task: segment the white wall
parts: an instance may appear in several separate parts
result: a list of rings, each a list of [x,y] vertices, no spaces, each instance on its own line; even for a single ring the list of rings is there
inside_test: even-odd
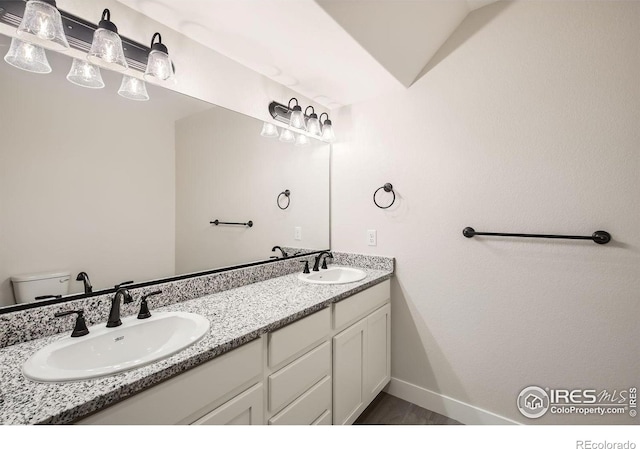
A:
[[[392,376],[511,419],[529,423],[637,423],[626,415],[611,418],[570,416],[527,420],[516,411],[516,397],[524,386],[624,389],[638,384],[640,337],[637,321],[640,314],[640,126],[640,2],[501,2],[473,12],[441,49],[422,78],[402,95],[391,95],[340,110],[334,121],[340,124],[342,141],[334,145],[332,168],[332,246],[335,250],[396,256],[397,274],[392,285]],[[601,229],[611,232],[614,241],[606,247],[587,242],[486,238],[465,239],[461,232],[466,225],[484,231],[585,234]],[[370,194],[385,182],[393,182],[399,197],[398,205],[385,212],[374,207]],[[366,229],[378,230],[378,247],[366,246]]]
[[[260,135],[262,122],[221,108],[216,107],[179,120],[176,124],[176,274],[184,273],[266,259],[279,253],[270,252],[274,245],[321,249],[329,248],[329,168],[330,150],[328,144],[318,143],[302,148]],[[291,203],[285,211],[277,208],[276,199],[285,188],[291,191]],[[216,219],[221,221],[242,222],[253,220],[253,228],[234,226],[213,226],[208,223]],[[302,240],[294,241],[294,227],[302,228]]]
[[[110,288],[115,284],[127,280],[142,281],[174,274],[175,232],[175,190],[174,122],[182,114],[195,111],[207,104],[166,91],[150,89],[151,102],[134,102],[116,95],[117,76],[107,73],[102,74],[111,87],[98,91],[75,86],[64,79],[70,65],[70,59],[50,54],[53,74],[45,76],[20,71],[4,63],[0,63],[0,133],[2,140],[0,161],[0,306],[14,303],[9,276],[47,271],[68,270],[72,273],[71,292],[82,292],[82,283],[74,281],[79,271],[88,271],[95,289]]]

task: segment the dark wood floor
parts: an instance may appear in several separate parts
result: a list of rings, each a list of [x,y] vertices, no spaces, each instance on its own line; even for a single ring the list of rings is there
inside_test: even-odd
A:
[[[357,425],[461,425],[461,423],[442,415],[420,407],[416,405],[383,392],[381,392],[368,407],[358,418],[354,424]]]

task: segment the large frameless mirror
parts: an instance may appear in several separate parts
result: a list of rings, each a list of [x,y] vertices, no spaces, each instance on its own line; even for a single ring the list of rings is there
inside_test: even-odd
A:
[[[123,75],[102,69],[103,89],[86,89],[66,81],[73,59],[47,50],[51,73],[46,75],[31,73],[0,63],[0,238],[0,313],[16,310],[16,285],[51,274],[60,287],[46,281],[38,296],[63,295],[62,301],[85,293],[86,284],[78,275],[86,272],[94,294],[129,280],[139,283],[282,257],[280,250],[272,251],[273,246],[281,246],[289,255],[329,248],[329,145],[311,140],[308,146],[300,147],[260,135],[263,122],[169,90],[146,84],[149,101],[131,101],[117,94]],[[7,54],[11,39],[0,35],[0,51]],[[48,304],[58,299],[28,300],[30,304]]]

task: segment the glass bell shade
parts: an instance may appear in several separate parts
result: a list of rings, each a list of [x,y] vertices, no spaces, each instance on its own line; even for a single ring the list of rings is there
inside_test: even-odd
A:
[[[264,122],[262,127],[261,136],[268,137],[278,137],[278,132],[277,127],[273,124],[272,123]]]
[[[98,28],[94,33],[92,45],[87,57],[90,62],[98,66],[115,71],[123,71],[127,69],[128,65],[125,58],[120,37],[117,33],[106,29]]]
[[[310,143],[309,139],[306,135],[302,134],[298,134],[295,141],[295,145],[301,147],[308,146]]]
[[[294,107],[291,113],[290,120],[290,125],[294,128],[305,130],[305,120],[304,115],[300,106],[294,106]]]
[[[138,79],[124,74],[122,81],[118,94],[123,97],[129,99],[139,101],[145,101],[149,100],[149,96],[146,89],[146,85],[144,81]]]
[[[47,74],[52,71],[43,48],[33,44],[16,38],[12,38],[10,48],[4,59],[7,63],[19,69],[40,74]]]
[[[20,24],[17,30],[17,35],[22,39],[53,50],[64,51],[70,49],[64,30],[61,15],[57,8],[55,0],[29,0],[26,4],[24,14]]]
[[[158,83],[158,82],[163,83],[170,82],[175,83],[175,68],[169,56],[167,47],[162,42],[162,38],[160,33],[155,33],[152,38],[151,45],[151,50],[149,54],[144,76],[145,80]],[[158,40],[156,43],[156,37]]]
[[[149,55],[144,77],[147,81],[154,82],[176,82],[175,74],[172,62],[167,53],[156,50],[152,50]]]
[[[318,136],[322,135],[321,134],[321,130],[320,123],[318,119],[316,114],[315,113],[310,115],[310,117],[307,123],[307,130],[310,134]]]
[[[83,87],[97,89],[103,88],[105,84],[102,79],[100,69],[86,61],[74,58],[71,68],[67,76],[67,80],[74,84]]]
[[[129,68],[125,58],[121,39],[118,33],[116,25],[110,21],[110,11],[105,9],[102,15],[102,19],[94,33],[91,48],[87,56],[88,60],[95,65],[114,71],[124,71]]]
[[[333,130],[331,121],[330,120],[326,120],[322,128],[322,139],[328,142],[332,142],[335,141],[335,134]]]
[[[279,140],[282,142],[289,143],[295,142],[295,135],[291,130],[287,129],[283,129],[280,134]]]

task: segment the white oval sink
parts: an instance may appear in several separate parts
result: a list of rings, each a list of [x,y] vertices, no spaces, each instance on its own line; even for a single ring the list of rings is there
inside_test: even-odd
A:
[[[301,274],[297,277],[302,281],[317,284],[342,284],[359,281],[366,277],[366,273],[359,269],[350,267],[331,266],[325,270],[321,269],[320,271],[309,274]]]
[[[150,318],[141,320],[134,316],[122,319],[122,325],[115,328],[106,328],[105,322],[91,327],[88,335],[74,338],[67,336],[39,350],[27,360],[23,366],[23,372],[26,377],[40,382],[58,382],[73,381],[94,378],[113,374],[145,365],[169,356],[196,342],[205,335],[210,326],[209,320],[197,314],[182,312],[154,313]]]

